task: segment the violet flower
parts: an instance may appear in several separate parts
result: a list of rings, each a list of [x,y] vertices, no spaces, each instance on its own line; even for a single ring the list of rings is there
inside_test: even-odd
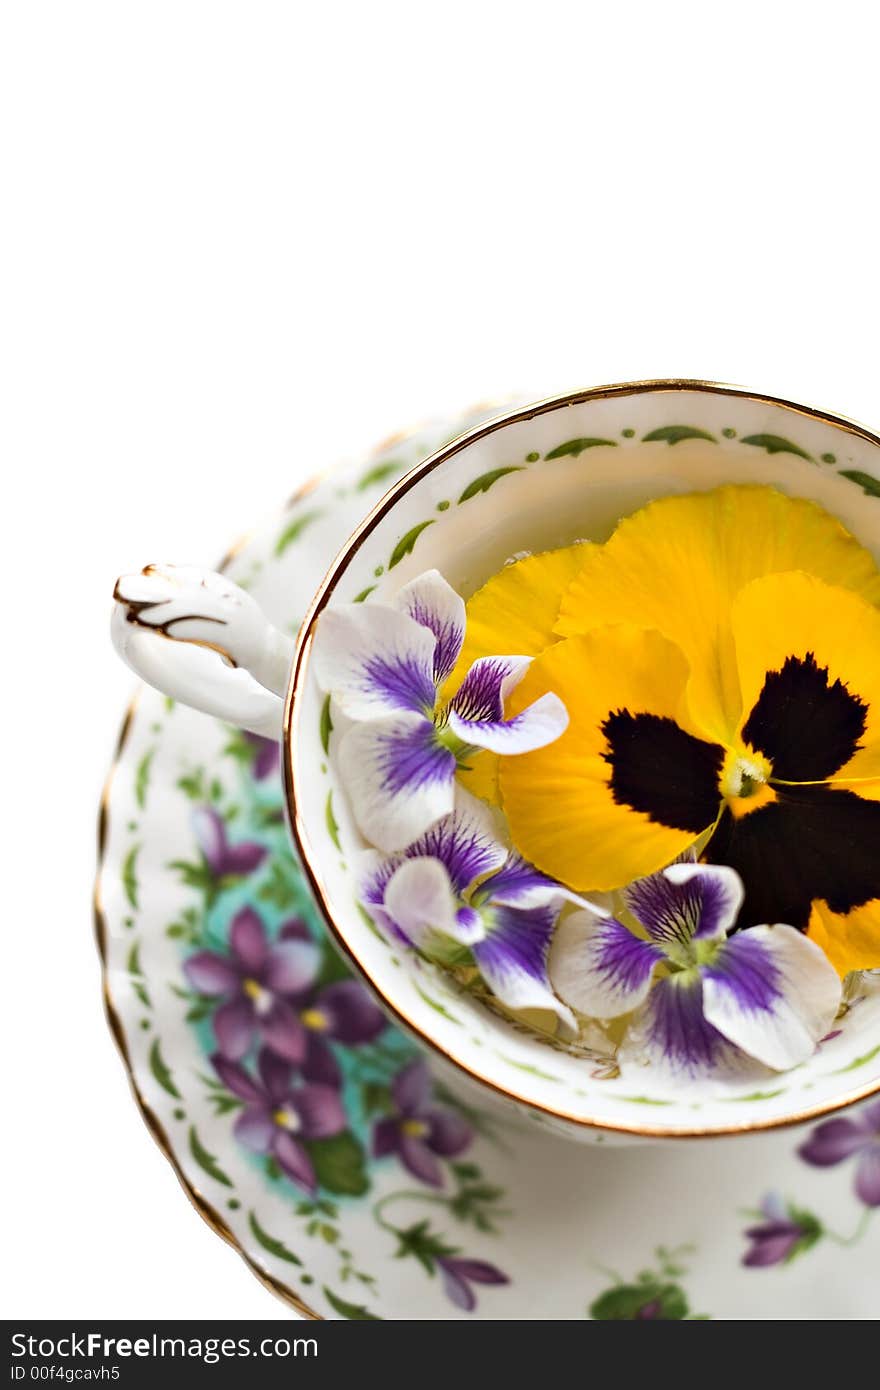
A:
[[[735,1049],[778,1071],[791,1068],[809,1057],[834,1020],[841,999],[840,979],[821,949],[794,928],[782,924],[754,926],[729,938],[743,900],[743,884],[730,867],[679,862],[652,876],[636,881],[623,893],[624,905],[646,935],[598,910],[574,912],[557,931],[550,960],[550,975],[558,994],[578,1012],[603,1020],[633,1012],[626,1048],[644,1053],[654,1062],[688,1075],[737,1060]]]
[[[451,948],[468,949],[479,972],[495,996],[510,1009],[551,1009],[567,1027],[573,1024],[572,1012],[555,996],[547,975],[547,958],[555,923],[565,898],[573,896],[495,839],[489,809],[459,788],[455,810],[437,822],[401,854],[384,858],[377,854],[366,854],[360,896],[377,923],[396,939],[442,959]]]
[[[432,1084],[428,1067],[422,1059],[416,1059],[396,1075],[391,1085],[391,1092],[395,1113],[378,1120],[373,1133],[373,1153],[377,1158],[395,1153],[406,1169],[418,1180],[434,1187],[443,1186],[443,1173],[437,1158],[453,1158],[466,1149],[473,1137],[472,1129],[458,1113],[432,1104]]]
[[[506,755],[531,751],[554,741],[567,728],[568,716],[560,698],[549,692],[512,718],[504,718],[504,701],[526,672],[532,658],[521,656],[489,656],[474,662],[452,700],[445,704],[438,693],[455,667],[465,639],[465,608],[463,600],[434,569],[418,577],[398,593],[390,605],[368,603],[342,605],[326,610],[321,616],[314,647],[314,664],[318,682],[348,719],[355,721],[339,741],[338,760],[357,825],[368,841],[386,852],[401,850],[453,807],[456,769],[482,748]]]
[[[234,1126],[235,1135],[243,1145],[255,1153],[273,1156],[287,1177],[314,1196],[318,1186],[313,1164],[303,1141],[332,1137],[346,1130],[347,1120],[340,1094],[335,1088],[318,1084],[293,1085],[293,1068],[266,1048],[262,1049],[257,1060],[258,1077],[254,1078],[238,1063],[217,1054],[211,1059],[217,1074],[231,1092],[246,1103]]]
[[[208,867],[215,878],[240,877],[251,873],[262,863],[268,852],[267,848],[258,842],[243,841],[233,845],[229,843],[225,823],[215,808],[209,804],[195,809],[192,819],[196,838]]]
[[[306,1036],[289,997],[302,994],[316,979],[321,959],[320,948],[309,939],[284,939],[270,944],[262,919],[251,907],[242,908],[233,919],[229,931],[229,956],[210,950],[199,951],[184,961],[184,971],[190,985],[202,995],[226,999],[216,1011],[212,1023],[221,1053],[235,1061],[246,1055],[255,1037],[292,1063],[302,1063],[306,1054]]]
[[[387,1026],[387,1019],[364,984],[354,979],[344,979],[316,988],[312,981],[307,989],[292,1000],[295,1016],[294,1026],[304,1034],[304,1054],[299,1068],[305,1079],[335,1086],[342,1085],[342,1074],[329,1042],[336,1042],[349,1047],[373,1042]],[[293,919],[280,928],[279,941],[310,939],[308,928],[302,919]]]
[[[511,1281],[498,1268],[488,1262],[452,1256],[437,1257],[437,1264],[441,1271],[444,1289],[450,1301],[465,1312],[472,1312],[478,1303],[471,1285],[507,1285]]]
[[[328,1044],[332,1040],[351,1046],[373,1040],[385,1028],[385,1018],[360,981],[339,981],[319,989],[313,988],[321,966],[322,950],[310,939],[306,925],[296,918],[282,927],[277,942],[270,943],[262,920],[249,906],[235,915],[230,930],[230,955],[226,956],[214,951],[199,951],[183,964],[188,981],[201,994],[227,999],[214,1015],[213,1025],[220,1051],[227,1059],[238,1060],[248,1052],[255,1038],[287,1061],[298,1066],[307,1080],[338,1086],[342,1082],[338,1064]]]
[[[855,1180],[855,1194],[868,1207],[880,1207],[880,1100],[846,1117],[836,1118],[819,1125],[797,1152],[803,1160],[815,1166],[833,1166],[851,1157],[857,1157]]]
[[[752,1243],[742,1260],[743,1265],[752,1268],[762,1268],[785,1263],[819,1239],[821,1232],[817,1222],[810,1214],[798,1212],[784,1204],[778,1194],[768,1194],[761,1203],[761,1211],[766,1220],[745,1230],[745,1236]]]

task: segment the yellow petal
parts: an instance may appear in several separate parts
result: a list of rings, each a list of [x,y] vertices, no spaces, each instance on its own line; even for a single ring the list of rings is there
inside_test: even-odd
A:
[[[567,637],[612,622],[631,622],[658,629],[682,650],[691,668],[688,702],[694,726],[713,739],[728,741],[739,723],[741,710],[729,616],[732,599],[745,584],[764,575],[803,568],[833,584],[858,592],[871,603],[880,603],[880,574],[870,554],[830,515],[812,501],[789,498],[773,489],[759,486],[726,486],[710,492],[665,498],[652,503],[621,523],[605,545],[585,548],[582,568],[563,599],[556,631]]]
[[[732,603],[731,615],[746,729],[770,673],[780,673],[787,659],[808,660],[822,671],[829,687],[839,681],[860,706],[865,726],[852,737],[841,740],[850,745],[845,760],[811,775],[808,768],[801,776],[796,769],[776,773],[789,781],[829,780],[835,783],[852,783],[850,790],[877,800],[877,786],[860,786],[860,779],[880,778],[880,610],[849,589],[834,587],[808,574],[796,572],[766,576],[745,586]],[[822,754],[815,741],[824,739],[830,748],[836,747],[826,727],[820,701],[796,704],[790,699],[775,711],[785,739],[794,748],[786,760],[798,763],[797,737],[802,733],[804,758],[812,762]],[[773,749],[757,744],[772,760]],[[859,751],[851,752],[853,744],[861,745]],[[845,707],[854,708],[843,696]]]
[[[536,656],[557,639],[554,628],[562,595],[582,564],[584,546],[576,545],[526,557],[504,568],[472,596],[467,604],[467,625],[465,642],[457,664],[443,692],[443,698],[448,699],[455,693],[473,662],[479,658],[491,655],[513,655]],[[473,795],[497,805],[500,799],[498,783],[499,757],[487,751],[473,757],[469,766],[459,773],[460,781]]]
[[[876,899],[844,915],[832,912],[827,903],[820,901],[814,903],[807,934],[826,954],[840,975],[844,976],[852,970],[880,968],[880,899]]]
[[[555,691],[566,704],[570,718],[569,728],[555,743],[534,752],[501,759],[500,782],[503,802],[514,844],[537,867],[579,890],[610,890],[661,868],[694,843],[706,826],[683,829],[665,824],[613,796],[609,738],[603,726],[618,711],[658,716],[659,720],[678,721],[689,671],[681,652],[660,634],[621,624],[557,643],[536,659],[510,702],[518,710],[548,691]],[[711,805],[706,824],[712,821]]]
[[[582,565],[585,546],[575,545],[561,549],[532,555],[504,567],[468,599],[466,637],[459,660],[444,693],[447,697],[456,690],[473,662],[479,658],[491,655],[513,655],[536,656],[557,639],[554,629],[562,596]]]

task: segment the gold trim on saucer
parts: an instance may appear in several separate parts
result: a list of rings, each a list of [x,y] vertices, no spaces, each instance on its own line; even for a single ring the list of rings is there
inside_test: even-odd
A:
[[[390,1015],[428,1048],[465,1075],[507,1099],[541,1114],[584,1128],[650,1138],[706,1138],[780,1129],[806,1122],[843,1109],[880,1092],[880,1079],[826,1104],[821,1104],[780,1118],[709,1128],[619,1124],[585,1117],[556,1106],[539,1102],[484,1077],[477,1069],[450,1055],[395,1003],[354,954],[333,918],[328,892],[318,872],[298,804],[293,748],[298,738],[302,691],[316,620],[330,600],[340,576],[379,522],[412,487],[450,458],[500,428],[540,416],[562,407],[604,398],[689,391],[738,398],[774,405],[821,422],[863,439],[880,449],[880,436],[849,419],[746,388],[709,381],[673,378],[657,379],[601,386],[559,395],[501,414],[456,438],[405,474],[378,502],[333,561],[300,627],[284,705],[283,773],[288,819],[295,846],[314,895],[336,944],[377,995]]]

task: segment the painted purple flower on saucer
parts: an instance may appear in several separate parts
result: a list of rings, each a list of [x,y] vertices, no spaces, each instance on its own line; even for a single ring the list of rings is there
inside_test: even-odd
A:
[[[217,1074],[230,1091],[246,1104],[235,1124],[235,1134],[241,1143],[255,1153],[273,1156],[288,1177],[311,1194],[317,1192],[317,1180],[313,1164],[303,1141],[332,1137],[346,1130],[347,1120],[340,1093],[334,1088],[318,1084],[295,1085],[293,1067],[267,1049],[262,1049],[257,1060],[258,1078],[254,1078],[239,1064],[217,1054],[211,1059]]]
[[[443,1182],[443,1171],[437,1158],[452,1158],[463,1152],[472,1141],[473,1131],[464,1119],[454,1111],[435,1105],[432,1101],[432,1081],[426,1063],[420,1059],[414,1061],[397,1074],[390,1087],[395,1112],[378,1120],[373,1133],[373,1153],[378,1158],[394,1153],[417,1180],[439,1188]]]
[[[798,1150],[799,1156],[810,1164],[821,1167],[832,1166],[856,1156],[855,1193],[867,1207],[880,1207],[880,1102],[875,1102],[859,1112],[820,1124]]]
[[[211,874],[217,879],[243,876],[254,872],[262,863],[268,852],[265,846],[255,841],[242,841],[234,844],[230,843],[224,821],[216,809],[208,804],[197,808],[193,814],[193,824],[197,841]]]
[[[437,1258],[437,1265],[441,1272],[445,1292],[452,1303],[466,1312],[471,1312],[477,1307],[477,1300],[471,1285],[506,1285],[511,1281],[495,1266],[488,1262],[453,1256],[442,1256]]]
[[[385,1027],[385,1017],[359,981],[345,980],[315,989],[322,959],[320,947],[310,939],[306,926],[296,918],[282,927],[277,941],[270,943],[262,920],[254,909],[247,907],[234,916],[229,933],[230,955],[208,950],[197,952],[183,963],[188,981],[200,994],[225,1000],[214,1015],[213,1026],[221,1054],[232,1061],[245,1057],[256,1037],[279,1056],[298,1066],[306,1079],[338,1086],[342,1076],[329,1044],[330,1039],[350,1045],[372,1041]]]
[[[750,1245],[741,1262],[748,1268],[763,1268],[786,1263],[816,1242],[821,1237],[821,1229],[812,1214],[798,1211],[785,1204],[776,1193],[766,1195],[761,1204],[762,1221],[744,1231]]]
[[[445,704],[439,692],[456,665],[465,636],[465,603],[437,571],[428,571],[400,590],[391,606],[367,603],[333,607],[322,613],[313,653],[319,685],[332,696],[336,708],[353,724],[343,735],[337,752],[355,818],[367,840],[387,852],[400,850],[453,808],[456,771],[470,757],[484,749],[507,755],[531,751],[555,740],[567,727],[568,717],[560,698],[549,692],[512,718],[504,718],[504,701],[529,668],[530,657],[501,655],[475,660],[455,695]]]

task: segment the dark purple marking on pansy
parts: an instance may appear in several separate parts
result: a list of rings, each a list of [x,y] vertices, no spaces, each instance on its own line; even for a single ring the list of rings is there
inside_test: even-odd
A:
[[[880,896],[880,801],[869,800],[842,788],[806,785],[777,787],[775,801],[736,819],[726,808],[703,855],[708,861],[732,866],[743,880],[746,896],[737,925],[741,927],[780,922],[806,930],[815,899],[826,901],[833,912],[844,914]]]
[[[280,766],[280,745],[277,741],[243,730],[243,739],[254,749],[254,755],[251,771],[255,780],[263,780],[277,771]]]
[[[622,709],[609,715],[601,727],[607,741],[607,751],[601,755],[611,768],[610,785],[614,800],[647,815],[657,824],[698,834],[716,821],[719,803],[718,779],[724,756],[724,748],[697,738],[681,729],[672,718]]]
[[[376,1122],[373,1134],[373,1153],[377,1158],[395,1153],[404,1166],[419,1181],[434,1187],[443,1186],[443,1172],[437,1158],[452,1158],[463,1152],[472,1141],[473,1132],[470,1126],[457,1112],[434,1104],[432,1100],[432,1082],[426,1063],[417,1058],[396,1075],[391,1086],[391,1096],[395,1111]]]
[[[774,777],[784,782],[819,782],[831,777],[856,753],[865,730],[868,712],[867,705],[838,679],[831,681],[828,667],[820,668],[813,653],[809,652],[802,657],[787,656],[780,670],[768,672],[759,697],[744,726],[742,736],[747,745],[764,753],[772,763]]]
[[[442,1256],[437,1258],[437,1263],[442,1275],[444,1290],[450,1301],[464,1312],[471,1312],[477,1307],[477,1299],[471,1286],[475,1284],[491,1286],[506,1285],[511,1281],[497,1267],[488,1262],[453,1256]]]
[[[212,1062],[221,1082],[246,1104],[236,1122],[234,1132],[241,1143],[253,1152],[273,1156],[289,1178],[312,1195],[318,1190],[315,1171],[303,1141],[331,1137],[346,1130],[347,1119],[339,1093],[335,1088],[317,1084],[295,1084],[293,1068],[266,1048],[258,1055],[256,1079],[239,1064],[215,1053]]]
[[[371,694],[378,693],[392,706],[398,709],[429,715],[433,713],[436,697],[436,692],[429,668],[415,655],[391,656],[373,655],[363,665],[361,679],[361,684],[365,692]]]
[[[728,1042],[716,1028],[705,1019],[703,1011],[703,987],[700,975],[681,972],[662,979],[653,987],[644,1006],[648,1038],[652,1048],[683,1073],[692,1075],[718,1064],[730,1047]]]
[[[880,1100],[851,1116],[837,1118],[819,1125],[798,1149],[799,1156],[809,1164],[820,1167],[833,1166],[854,1156],[858,1158],[855,1179],[856,1196],[868,1207],[880,1207]]]
[[[192,819],[197,842],[211,873],[217,878],[232,876],[243,876],[252,872],[262,863],[268,852],[265,846],[256,842],[245,841],[230,844],[223,819],[214,807],[207,805],[195,809]]]

